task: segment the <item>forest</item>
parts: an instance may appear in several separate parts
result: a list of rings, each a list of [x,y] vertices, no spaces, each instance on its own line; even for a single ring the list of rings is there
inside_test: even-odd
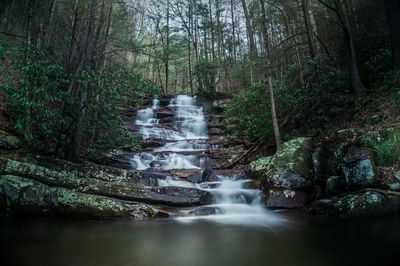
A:
[[[361,224],[358,233],[366,237],[368,243],[375,241],[375,235],[366,233],[374,225],[372,220],[357,219],[392,214],[380,222],[390,228],[399,219],[400,207],[400,2],[396,0],[13,0],[1,0],[0,5],[0,223],[6,236],[0,243],[9,246],[10,258],[9,265],[25,265],[24,260],[14,260],[23,247],[8,244],[9,239],[26,235],[14,235],[10,217],[50,216],[65,219],[110,218],[149,219],[195,223],[194,232],[208,236],[202,225],[211,221],[220,225],[211,230],[227,230],[232,226],[244,226],[247,238],[261,228],[279,228],[293,220],[304,222],[303,213],[329,218],[317,230],[347,231],[348,245],[354,244],[352,232],[331,220],[357,221]],[[134,255],[139,265],[164,265],[159,236],[153,236],[149,227],[128,229],[146,232],[143,241],[149,238],[160,258]],[[254,257],[249,264],[242,255],[232,260],[209,251],[216,265],[261,265],[263,251],[253,247]],[[204,259],[194,258],[190,263],[177,255],[168,265],[212,265]],[[289,236],[304,237],[285,228],[282,242],[294,252],[306,252],[295,247]],[[377,261],[377,257],[356,251],[349,256],[366,265]],[[393,262],[390,236],[380,250],[385,250],[387,266]],[[346,265],[334,247],[330,259],[334,265]],[[71,255],[65,265],[79,265],[87,257]],[[35,265],[52,265],[53,261],[31,254]],[[315,255],[309,253],[298,265],[315,265]],[[106,252],[100,256],[105,265],[132,265],[108,262],[110,255]],[[302,233],[308,237],[317,220],[311,220]],[[272,231],[256,240],[267,244],[273,237]],[[104,230],[124,230],[120,225],[111,225]],[[283,253],[271,253],[273,265]],[[399,240],[400,232],[393,229],[390,234]],[[240,249],[229,239],[229,250]],[[177,234],[187,235],[183,228],[177,225]],[[132,245],[145,246],[140,240],[131,240]],[[174,254],[179,247],[172,245],[167,249]],[[92,233],[76,225],[83,235]],[[283,265],[293,265],[292,255]],[[333,245],[340,233],[332,233]],[[316,244],[314,252],[325,251]]]
[[[14,111],[11,121],[32,147],[56,154],[64,153],[69,159],[77,159],[89,149],[107,148],[121,143],[108,143],[102,138],[134,142],[122,133],[110,131],[118,122],[115,106],[125,103],[128,99],[133,106],[146,96],[186,93],[214,96],[218,94],[233,95],[236,103],[226,110],[228,118],[243,115],[228,126],[233,137],[253,141],[266,141],[273,132],[273,125],[281,121],[283,134],[290,134],[294,130],[308,132],[330,127],[334,121],[362,109],[369,94],[387,94],[396,89],[399,77],[396,71],[400,66],[400,34],[397,1],[345,1],[341,0],[319,1],[302,0],[290,1],[194,1],[84,1],[9,1],[3,1],[1,8],[1,79],[4,100]],[[257,110],[264,110],[259,117]],[[276,107],[271,111],[271,103]]]

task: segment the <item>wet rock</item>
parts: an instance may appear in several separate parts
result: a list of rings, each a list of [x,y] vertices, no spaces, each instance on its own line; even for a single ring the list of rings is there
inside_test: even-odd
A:
[[[297,189],[306,188],[312,186],[314,182],[314,178],[311,174],[311,169],[309,159],[311,152],[312,141],[311,138],[298,138],[285,143],[283,145],[282,149],[280,150],[273,156],[261,158],[251,163],[249,167],[249,173],[262,179],[265,188],[272,188]]]
[[[376,177],[375,168],[369,152],[354,145],[352,145],[348,148],[347,152],[343,158],[342,170],[348,186],[355,189],[360,188],[364,188],[372,186],[376,181]]]
[[[144,186],[130,182],[123,181],[109,182],[88,177],[82,178],[69,172],[60,172],[51,170],[46,168],[31,164],[8,160],[4,160],[0,159],[0,166],[5,165],[1,174],[8,174],[22,176],[42,183],[52,187],[60,187],[69,189],[73,189],[79,192],[92,194],[126,200],[173,206],[190,206],[203,204],[203,201],[208,202],[206,198],[207,193],[196,189],[174,188],[155,188]]]
[[[0,149],[11,150],[19,149],[20,148],[22,144],[18,137],[11,135],[6,132],[2,130],[0,130]]]
[[[221,148],[215,151],[213,151],[209,152],[209,157],[214,160],[215,160],[216,164],[216,168],[223,168],[231,164],[241,157],[240,156],[244,154],[246,151],[245,147],[241,145],[234,145],[236,146],[231,146],[227,148]]]
[[[287,209],[296,208],[303,208],[307,204],[308,198],[307,193],[300,191],[293,190],[277,189],[269,189],[268,194],[264,200],[267,207],[270,208],[289,208]]]
[[[215,128],[210,128],[208,131],[209,135],[220,135],[224,134],[224,130],[220,128],[214,127]]]
[[[173,116],[169,116],[171,117],[165,117],[161,118],[159,122],[160,124],[171,123],[175,122],[175,117]]]
[[[0,176],[0,194],[7,199],[7,205],[12,211],[29,214],[40,215],[53,215],[67,217],[77,217],[81,218],[88,217],[123,217],[146,218],[153,218],[165,215],[164,213],[148,205],[135,203],[127,203],[108,198],[85,194],[62,188],[53,188],[45,185],[39,182],[16,176],[5,175],[7,176]]]
[[[226,147],[233,143],[227,139],[224,135],[212,135],[214,136],[210,136],[208,140],[204,142],[210,145],[220,145],[222,147]]]
[[[317,201],[312,205],[310,210],[314,213],[326,215],[330,217],[342,219],[363,217],[367,217],[391,213],[397,212],[400,210],[399,197],[391,196],[387,196],[379,192],[369,191],[362,194],[353,194],[340,198],[326,199]]]
[[[322,147],[318,147],[315,152],[314,152],[312,157],[314,170],[314,173],[317,178],[326,178],[330,176],[337,175],[339,172],[340,166],[339,161],[335,155],[333,151],[328,148]]]
[[[374,166],[370,158],[365,160],[361,160],[354,163],[346,164],[342,166],[343,172],[346,179],[346,183],[352,188],[364,188],[371,187],[375,184],[376,180],[376,176]]]
[[[207,121],[208,126],[211,128],[217,127],[218,128],[223,128],[224,124],[224,117],[222,115],[212,114],[208,114],[210,115],[206,115],[206,117],[205,117]]]
[[[170,174],[171,173],[163,172],[158,172],[146,170],[142,172],[142,176],[141,183],[142,184],[145,186],[158,186],[158,180],[162,179],[163,180],[167,178]]]
[[[156,148],[161,147],[164,145],[165,145],[165,141],[161,140],[147,139],[148,140],[144,140],[141,145],[144,150],[152,149]]]
[[[157,111],[157,118],[162,119],[168,118],[170,117],[174,117],[175,113],[175,111],[168,108],[162,108],[158,110]]]
[[[214,170],[210,171],[206,179],[208,181],[219,181],[224,177],[230,177],[236,180],[241,179],[247,179],[248,177],[245,171],[241,169],[217,169],[219,170]]]
[[[204,173],[203,172],[201,169],[183,169],[181,170],[175,170],[171,171],[172,174],[177,177],[186,179],[191,182],[194,183],[198,183],[203,182]]]
[[[336,195],[345,191],[346,187],[346,181],[344,177],[342,176],[332,176],[327,179],[326,186],[326,194],[329,196]]]
[[[197,216],[203,216],[214,215],[220,212],[219,211],[217,208],[213,207],[206,206],[202,206],[197,208],[196,209],[189,212],[190,215]]]
[[[31,180],[15,176],[7,175],[9,176],[0,176],[0,193],[7,201],[7,207],[13,207],[13,209],[19,211],[32,214],[50,212],[50,208],[49,204],[45,201],[44,197],[47,192],[48,188],[47,186]]]

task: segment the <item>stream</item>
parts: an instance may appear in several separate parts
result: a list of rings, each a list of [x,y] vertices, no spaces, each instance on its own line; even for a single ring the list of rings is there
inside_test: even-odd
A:
[[[200,171],[201,173],[210,168],[211,161],[206,152],[217,149],[221,146],[209,144],[208,127],[202,107],[196,105],[196,98],[188,95],[179,95],[169,101],[168,106],[160,106],[159,99],[153,99],[152,106],[138,111],[136,121],[136,125],[140,126],[139,133],[147,140],[160,141],[165,144],[150,151],[135,154],[132,159],[131,164],[134,169],[142,171],[156,171],[160,173],[165,173],[166,179],[159,179],[157,185],[161,187],[170,186],[174,187],[195,188],[208,192],[213,196],[213,203],[200,208],[179,213],[177,220],[186,223],[195,222],[201,220],[226,224],[259,227],[274,227],[286,222],[283,218],[264,208],[261,203],[261,191],[257,189],[250,189],[251,179],[244,179],[240,176],[234,174],[226,175],[217,175],[211,179],[206,177],[194,182],[180,177],[173,173],[185,170]],[[168,121],[171,125],[168,129],[159,118],[159,108],[168,109],[172,115]]]

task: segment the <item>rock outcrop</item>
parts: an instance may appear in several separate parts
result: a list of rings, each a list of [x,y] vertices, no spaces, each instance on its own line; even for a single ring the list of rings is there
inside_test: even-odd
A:
[[[50,187],[42,183],[18,176],[6,175],[0,176],[0,194],[6,201],[3,209],[8,208],[14,212],[37,215],[49,215],[67,217],[77,217],[81,218],[88,217],[98,217],[96,218],[115,217],[152,218],[165,216],[167,214],[155,208],[145,204],[130,202],[125,202],[110,198],[87,194],[82,193],[67,189],[58,187]]]
[[[311,212],[326,215],[330,217],[342,219],[366,217],[374,216],[398,212],[400,211],[400,195],[388,195],[382,192],[376,191],[368,191],[361,194],[352,194],[341,197],[337,197],[330,199],[319,200],[312,204],[311,208]]]
[[[312,174],[311,164],[310,160],[312,148],[312,138],[298,138],[284,143],[281,149],[273,156],[261,158],[251,163],[249,169],[249,174],[261,178],[263,189],[266,195],[265,199],[267,207],[274,208],[300,208],[305,206],[308,200],[308,193],[304,192],[314,186],[314,178]]]

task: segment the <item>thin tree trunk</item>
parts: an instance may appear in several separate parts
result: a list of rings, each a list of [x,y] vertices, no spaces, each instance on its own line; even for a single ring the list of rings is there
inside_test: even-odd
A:
[[[250,55],[250,67],[251,83],[253,83],[254,77],[253,64],[256,57],[255,49],[255,45],[252,26],[251,20],[246,2],[246,0],[241,0],[244,13],[247,33],[249,45]]]
[[[49,37],[49,29],[52,23],[55,9],[57,0],[51,0],[48,7],[48,13],[46,17],[44,18],[44,22],[41,26],[41,31],[39,35],[38,42],[38,46],[41,47],[48,46],[49,40],[48,35]]]
[[[88,82],[79,86],[79,106],[78,115],[67,155],[68,159],[75,160],[80,160],[82,142],[84,135],[84,121],[86,114],[86,105],[89,86]],[[85,46],[83,62],[83,70],[87,71],[91,69],[91,65],[90,61],[92,57],[93,52],[95,29],[97,10],[97,0],[91,0],[88,28]]]
[[[26,34],[26,42],[27,46],[33,45],[32,44],[33,26],[34,10],[35,4],[35,0],[28,0],[28,13],[27,17]]]
[[[282,144],[277,116],[275,99],[273,85],[272,73],[271,68],[272,68],[271,61],[271,49],[269,43],[268,29],[267,25],[266,12],[264,0],[259,0],[261,8],[261,13],[262,11],[261,17],[262,23],[261,23],[264,42],[265,57],[267,66],[266,77],[268,84],[268,89],[270,98],[271,108],[271,113],[273,125],[276,144],[277,150],[281,149]]]
[[[314,42],[313,33],[311,26],[309,14],[309,0],[301,0],[302,9],[303,13],[304,22],[306,30],[309,48],[310,55],[313,59],[316,55],[315,46]]]
[[[385,3],[386,11],[388,19],[388,23],[390,31],[391,42],[393,58],[394,67],[398,70],[400,70],[400,2],[397,0],[385,0]]]
[[[366,90],[364,85],[362,82],[360,77],[358,64],[357,59],[352,30],[348,15],[346,10],[345,1],[339,3],[339,12],[342,14],[344,22],[343,29],[345,37],[345,39],[349,49],[351,57],[351,78],[354,91],[357,94],[365,91]]]
[[[211,40],[211,44],[212,60],[215,60],[216,57],[215,52],[215,45],[214,28],[212,12],[212,0],[209,0],[209,16],[210,24]]]

